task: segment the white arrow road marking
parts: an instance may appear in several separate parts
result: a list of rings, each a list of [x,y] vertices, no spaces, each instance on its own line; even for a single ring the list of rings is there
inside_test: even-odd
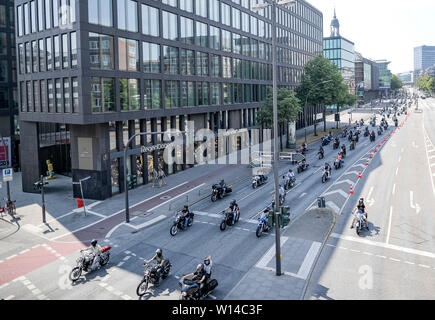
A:
[[[354,174],[358,176],[359,174],[359,172],[355,171],[351,171],[349,172],[348,172],[344,175],[347,175]]]
[[[305,196],[306,195],[308,194],[306,193],[302,193],[299,197],[299,199]]]
[[[372,197],[371,199],[371,195],[374,189],[374,187],[372,186],[369,191],[366,202],[368,203],[370,207],[373,206],[373,205],[375,201]]]
[[[337,189],[339,190],[332,191],[324,194],[323,196],[325,197],[329,195],[335,194],[337,193],[341,195],[345,198],[349,197],[348,196],[348,194],[341,189]]]
[[[334,202],[330,201],[328,201],[327,203],[326,201],[326,206],[333,210],[337,213],[341,210],[340,209]]]
[[[355,167],[360,167],[365,168],[366,166],[362,164],[360,164],[352,166],[352,168]],[[365,158],[364,157],[364,159],[365,159]]]
[[[414,206],[413,191],[410,191],[410,204],[411,208],[415,209],[418,215],[421,210],[420,206],[419,206],[416,202]]]

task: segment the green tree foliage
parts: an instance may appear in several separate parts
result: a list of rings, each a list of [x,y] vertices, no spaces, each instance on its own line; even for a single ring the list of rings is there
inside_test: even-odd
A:
[[[398,76],[394,75],[392,75],[391,82],[391,90],[397,90],[402,88],[403,86],[403,84],[401,80]]]
[[[417,79],[417,85],[419,89],[423,91],[428,93],[430,92],[434,92],[435,90],[435,78],[428,75],[425,76]]]

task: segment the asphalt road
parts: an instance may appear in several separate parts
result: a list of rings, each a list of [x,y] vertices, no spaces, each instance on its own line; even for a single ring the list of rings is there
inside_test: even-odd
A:
[[[357,236],[354,229],[350,230],[351,218],[350,211],[356,206],[358,196],[347,203],[336,228],[319,260],[306,299],[433,299],[435,284],[435,227],[433,215],[433,208],[435,204],[435,192],[432,181],[435,163],[434,159],[435,151],[431,142],[435,137],[435,103],[434,98],[418,102],[424,113],[413,113],[403,128],[392,138],[372,164],[374,168],[356,189],[356,194],[365,198],[368,205],[369,224],[370,232],[365,231],[361,237]],[[429,140],[425,134],[426,130]]]
[[[195,222],[190,229],[171,237],[169,231],[172,221],[173,208],[166,204],[157,207],[151,204],[143,210],[151,208],[152,213],[140,222],[164,217],[148,226],[134,230],[122,224],[107,237],[107,229],[102,232],[107,238],[99,242],[112,245],[112,256],[108,266],[85,276],[82,280],[72,285],[67,277],[78,255],[78,246],[69,239],[64,242],[39,240],[39,246],[19,257],[5,258],[18,259],[25,265],[30,254],[37,255],[48,251],[54,256],[41,262],[41,266],[27,271],[22,275],[0,286],[0,297],[10,299],[137,299],[135,292],[140,281],[144,258],[150,258],[158,247],[163,249],[164,255],[169,258],[173,266],[170,277],[162,282],[159,288],[151,288],[145,299],[178,299],[178,278],[192,271],[207,255],[212,255],[214,267],[212,277],[218,279],[219,285],[211,298],[224,299],[243,277],[264,255],[275,243],[274,232],[258,239],[255,235],[256,217],[272,200],[273,178],[270,174],[271,182],[255,190],[251,188],[250,170],[245,166],[234,171],[227,169],[226,180],[234,183],[234,192],[223,200],[213,203],[207,197],[190,207],[196,214]],[[355,151],[350,151],[346,138],[348,153],[344,168],[337,171],[333,168],[333,178],[325,184],[321,184],[321,167],[327,160],[331,165],[338,152],[332,151],[332,144],[325,147],[326,157],[323,161],[316,158],[319,143],[309,146],[308,160],[312,168],[297,176],[297,186],[287,194],[286,205],[290,205],[292,222],[314,204],[319,195],[325,195],[330,207],[343,208],[335,238],[331,238],[316,268],[313,283],[320,283],[310,287],[309,296],[317,297],[327,295],[333,299],[360,298],[359,288],[347,288],[347,282],[355,284],[359,276],[356,267],[365,254],[353,258],[348,250],[341,252],[339,247],[343,241],[354,246],[368,246],[355,241],[337,240],[341,236],[356,234],[349,229],[348,214],[361,194],[367,195],[373,185],[370,199],[373,203],[369,210],[372,233],[359,239],[369,239],[374,242],[385,243],[387,236],[389,245],[429,251],[433,248],[433,228],[422,221],[423,216],[430,221],[431,199],[427,200],[424,196],[430,190],[431,183],[427,178],[427,158],[424,154],[425,141],[413,126],[422,128],[422,114],[415,114],[408,120],[409,124],[383,145],[381,154],[374,158],[369,167],[364,169],[364,176],[349,201],[340,194],[349,192],[349,181],[358,181],[357,173],[375,144],[362,136]],[[241,209],[241,222],[223,232],[219,230],[220,212],[226,208],[232,199],[236,199]],[[394,255],[385,253],[404,254],[400,251],[376,245],[368,245],[373,249],[380,250],[386,257],[381,271],[390,274],[391,266],[387,264]],[[434,263],[427,256],[409,254],[421,260],[407,260],[432,267],[420,267],[422,274],[418,279],[424,279],[433,269]],[[411,219],[410,214],[409,190],[414,191],[413,200],[423,209]],[[378,297],[384,298],[396,297],[395,282],[386,289],[382,288]],[[281,162],[280,174],[296,167]],[[183,204],[184,196],[171,202],[171,206],[179,206]],[[393,271],[392,275],[402,287],[403,277]],[[214,176],[203,183],[206,187],[217,182]],[[427,291],[420,289],[419,294],[430,294],[429,287],[434,284],[426,283]],[[393,206],[394,223],[390,223],[389,206]],[[375,255],[366,264],[376,266]],[[396,187],[394,196],[390,190],[396,178]],[[414,157],[417,153],[422,155],[416,164]],[[427,242],[418,244],[422,235]],[[404,261],[398,271],[408,266]],[[341,276],[339,270],[345,271],[346,277]],[[402,225],[409,228],[404,233]],[[12,225],[7,232],[14,232]],[[394,172],[398,167],[400,175]],[[410,287],[414,284],[406,281]],[[386,281],[393,281],[385,276]]]

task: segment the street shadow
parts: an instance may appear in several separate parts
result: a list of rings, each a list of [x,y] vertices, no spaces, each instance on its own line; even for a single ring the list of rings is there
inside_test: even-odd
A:
[[[103,278],[107,276],[109,274],[108,273],[105,267],[101,267],[99,270],[82,273],[81,277],[76,281],[74,282],[72,282],[72,286],[75,286],[82,285],[93,280],[98,280],[97,277],[99,278]]]
[[[316,284],[316,286],[310,290],[311,295],[310,296],[308,299],[309,300],[336,300],[328,296],[328,294],[329,288],[326,287],[319,284]]]

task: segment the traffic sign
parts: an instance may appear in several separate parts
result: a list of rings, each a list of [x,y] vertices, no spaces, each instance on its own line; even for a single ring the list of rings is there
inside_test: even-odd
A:
[[[12,181],[13,179],[13,170],[10,168],[6,168],[8,169],[3,169],[3,181],[5,182]]]

